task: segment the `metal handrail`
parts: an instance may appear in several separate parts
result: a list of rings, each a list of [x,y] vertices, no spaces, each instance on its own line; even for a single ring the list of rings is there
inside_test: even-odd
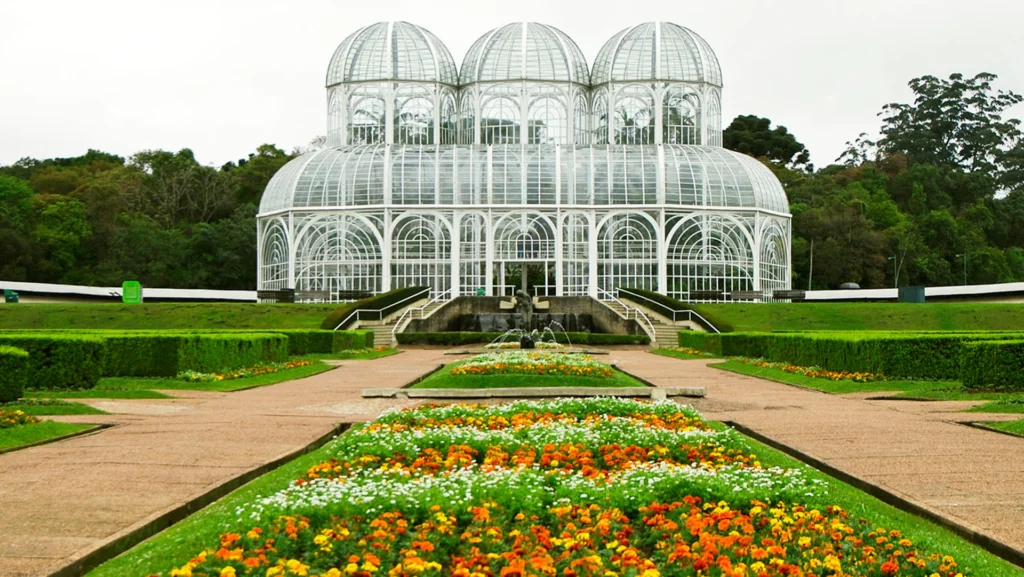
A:
[[[687,316],[686,320],[693,322],[693,317],[698,318],[704,326],[708,327],[712,331],[719,334],[721,331],[705,318],[694,310],[690,309],[685,309],[679,310],[673,309],[662,303],[653,300],[644,296],[623,288],[618,288],[617,291],[628,295],[633,298],[641,299],[655,305],[659,308],[669,311],[673,321],[678,321],[677,314],[681,314],[685,313]]]
[[[407,315],[411,318],[413,311],[423,311],[431,305],[446,299],[445,296],[452,292],[451,287],[436,296],[425,304],[419,307],[411,307],[405,310],[395,323],[391,331],[392,341],[394,343],[399,327],[401,327]]]
[[[648,334],[652,341],[656,341],[656,332],[652,322],[643,311],[636,307],[631,307],[620,300],[612,293],[604,289],[598,287],[599,295],[605,295],[612,301],[620,305],[626,312],[625,317],[626,321],[630,319],[630,311],[633,311],[633,319],[637,321]]]
[[[336,326],[334,330],[335,331],[346,325],[353,316],[356,316],[356,320],[363,320],[359,315],[362,313],[378,313],[378,320],[383,320],[385,311],[412,299],[417,299],[422,298],[422,295],[429,294],[431,288],[425,288],[425,289],[381,309],[358,309],[354,311]]]

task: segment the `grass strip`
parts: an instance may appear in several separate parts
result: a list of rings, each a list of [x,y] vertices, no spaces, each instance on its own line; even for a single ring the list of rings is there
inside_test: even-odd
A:
[[[647,385],[620,371],[613,371],[613,376],[609,378],[601,378],[553,375],[498,374],[481,376],[475,375],[453,375],[449,372],[461,363],[457,362],[448,365],[411,387],[419,389],[483,389],[506,388],[567,387],[605,387],[610,388],[633,387],[646,388]]]
[[[71,434],[93,427],[95,425],[66,423],[54,421],[43,421],[41,422],[0,429],[0,452],[7,452]]]
[[[986,426],[1005,432],[1017,435],[1024,437],[1024,419],[1020,420],[1004,422],[997,422],[985,423]]]
[[[109,378],[101,379],[96,388],[87,390],[57,391],[48,390],[26,391],[25,399],[163,399],[170,398],[168,395],[154,391],[137,389],[122,389],[114,388],[110,381],[121,380]]]
[[[376,349],[366,349],[344,350],[331,353],[323,353],[304,355],[295,358],[305,360],[371,360],[391,356],[402,352],[398,349],[390,348],[380,350]]]
[[[260,387],[308,377],[328,371],[335,368],[322,362],[317,362],[312,365],[305,366],[249,377],[219,381],[207,382],[189,382],[177,379],[120,377],[103,379],[100,384],[104,390],[135,391],[172,390],[189,390],[219,392],[231,392]]]
[[[711,354],[695,354],[687,353],[669,348],[661,348],[657,349],[649,350],[650,353],[682,360],[707,360],[719,358]]]
[[[37,416],[83,415],[109,414],[101,410],[82,403],[71,403],[59,400],[45,399],[23,399],[9,404],[0,405],[0,409],[15,411],[19,410],[28,415]]]

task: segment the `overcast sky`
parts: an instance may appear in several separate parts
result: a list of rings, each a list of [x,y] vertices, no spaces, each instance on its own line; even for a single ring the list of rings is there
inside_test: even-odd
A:
[[[608,37],[630,24],[665,19],[690,28],[708,40],[720,59],[724,76],[723,115],[726,124],[738,114],[756,114],[786,126],[808,147],[817,166],[829,164],[859,132],[877,133],[879,109],[887,102],[911,100],[907,82],[919,75],[990,72],[1000,75],[997,86],[1024,94],[1024,2],[1017,0],[861,0],[853,3],[828,0],[721,0],[716,2],[561,0],[461,1],[351,0],[263,0],[92,1],[0,0],[0,166],[27,156],[39,158],[77,156],[92,148],[127,156],[140,150],[192,148],[201,163],[216,165],[245,156],[263,142],[289,150],[326,131],[324,76],[335,47],[356,28],[381,20],[405,20],[428,28],[444,41],[459,64],[472,42],[490,29],[515,20],[539,21],[560,28],[577,42],[590,63]],[[1018,107],[1012,116],[1024,117],[1024,107]]]

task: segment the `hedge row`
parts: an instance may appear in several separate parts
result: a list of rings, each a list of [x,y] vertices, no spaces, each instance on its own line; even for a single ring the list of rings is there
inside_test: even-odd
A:
[[[27,375],[29,355],[25,350],[9,346],[0,346],[0,403],[10,402],[18,399],[23,396]]]
[[[682,331],[679,336],[679,345],[725,356],[755,357],[807,366],[818,366],[826,369],[878,373],[893,377],[933,379],[961,379],[962,352],[967,344],[985,341],[1008,341],[1024,337],[1021,333],[889,333],[867,332],[815,333],[733,333],[716,334]]]
[[[494,332],[408,332],[395,334],[399,344],[432,345],[445,345],[454,346],[468,344],[484,344],[489,343],[501,337],[504,333]],[[630,335],[571,332],[573,333],[556,333],[556,341],[563,343],[594,345],[650,344],[648,335]]]
[[[18,331],[0,333],[0,344],[24,349],[28,353],[27,384],[33,388],[52,389],[74,389],[93,388],[102,376],[151,377],[172,377],[184,371],[216,372],[265,363],[287,360],[288,356],[331,352],[372,346],[374,338],[372,331],[287,330],[269,332],[225,332],[73,331],[36,332]]]
[[[733,326],[721,318],[696,305],[677,300],[653,291],[631,288],[627,288],[626,290],[645,298],[630,298],[629,294],[620,291],[619,296],[624,299],[654,311],[672,319],[672,311],[692,310],[712,324],[719,332],[733,332]],[[705,325],[698,319],[694,320],[700,324]],[[703,328],[710,330],[711,326]]]
[[[961,379],[965,388],[970,389],[1024,391],[1024,340],[1006,340],[1002,341],[984,341],[968,343],[963,346],[961,354]]]
[[[330,313],[321,324],[321,329],[328,330],[334,330],[338,328],[344,328],[339,325],[345,321],[347,326],[357,321],[354,317],[350,319],[351,314],[359,309],[374,310],[385,310],[385,316],[391,312],[389,308],[394,307],[394,311],[398,309],[397,305],[429,287],[405,287],[349,303]],[[411,304],[411,300],[404,304]]]

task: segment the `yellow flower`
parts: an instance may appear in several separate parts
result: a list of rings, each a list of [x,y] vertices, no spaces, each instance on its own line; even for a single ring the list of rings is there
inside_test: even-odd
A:
[[[230,567],[224,567],[220,572],[220,577],[236,577],[236,572],[234,568]]]

